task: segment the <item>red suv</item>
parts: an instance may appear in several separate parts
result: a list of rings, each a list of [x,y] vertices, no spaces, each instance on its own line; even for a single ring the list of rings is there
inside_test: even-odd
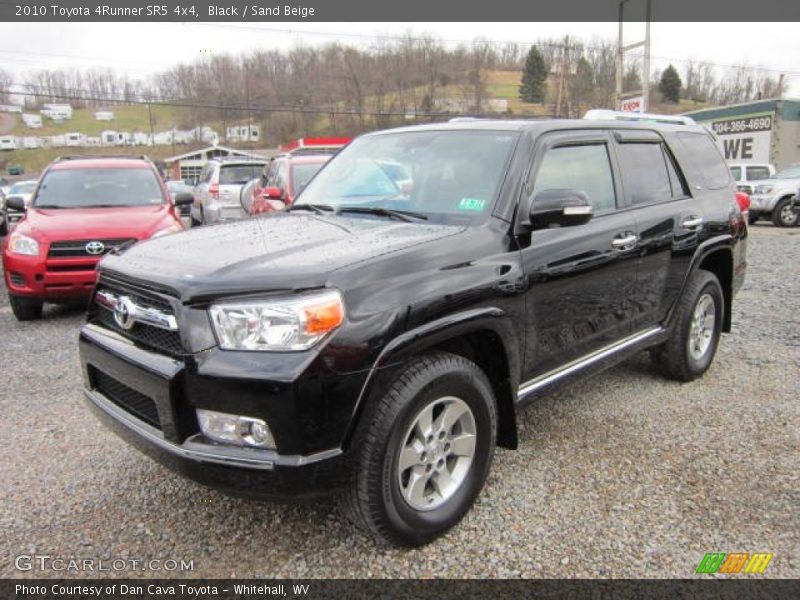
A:
[[[5,280],[13,313],[21,321],[40,318],[44,301],[58,303],[86,302],[96,279],[95,266],[104,255],[120,247],[137,241],[183,230],[183,225],[175,207],[193,202],[192,195],[179,193],[172,202],[165,184],[152,163],[144,157],[69,157],[57,159],[42,174],[24,218],[17,225],[12,233],[4,239],[2,249]]]
[[[331,157],[331,154],[296,155],[286,154],[275,157],[265,166],[260,180],[256,182],[252,190],[252,199],[249,207],[244,206],[248,213],[252,215],[281,209],[292,204],[294,198]]]

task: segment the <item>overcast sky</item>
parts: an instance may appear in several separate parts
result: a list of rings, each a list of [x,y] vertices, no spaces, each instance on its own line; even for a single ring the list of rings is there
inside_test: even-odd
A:
[[[192,23],[0,23],[0,66],[19,74],[32,69],[64,67],[110,67],[138,79],[181,62],[188,62],[200,57],[202,52],[237,54],[255,49],[290,47],[295,44],[314,45],[337,41],[367,46],[373,40],[370,36],[413,34],[431,34],[447,42],[468,41],[481,37],[495,41],[515,41],[527,43],[543,38],[570,36],[585,41],[596,39],[616,40],[617,23],[261,23]],[[725,65],[745,65],[770,69],[772,76],[784,71],[788,77],[785,96],[800,97],[800,30],[795,23],[653,23],[651,31],[653,68],[662,68],[672,61],[681,72],[684,61],[691,57]],[[638,40],[645,30],[641,23],[626,24],[626,44]]]

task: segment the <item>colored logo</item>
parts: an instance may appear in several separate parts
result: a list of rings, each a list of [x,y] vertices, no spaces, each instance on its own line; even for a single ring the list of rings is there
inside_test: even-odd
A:
[[[696,573],[703,573],[707,574],[720,573],[734,574],[743,573],[763,573],[766,569],[773,556],[773,553],[706,553],[704,557],[696,569]]]

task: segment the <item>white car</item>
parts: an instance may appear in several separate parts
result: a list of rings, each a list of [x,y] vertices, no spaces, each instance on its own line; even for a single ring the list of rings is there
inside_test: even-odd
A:
[[[729,168],[733,176],[736,183],[737,190],[750,194],[754,193],[755,183],[773,177],[775,173],[775,167],[769,163],[759,164],[736,164],[729,163]]]
[[[792,227],[798,223],[798,214],[792,210],[792,202],[800,185],[800,165],[793,165],[778,172],[770,179],[759,181],[755,186],[754,192],[750,196],[749,220],[751,224],[755,222],[760,218],[769,218],[777,227]]]
[[[192,205],[190,215],[193,226],[213,223],[242,218],[246,216],[240,200],[240,191],[243,186],[253,179],[258,178],[268,160],[221,158],[210,160],[203,169],[198,182],[194,189],[195,200]]]

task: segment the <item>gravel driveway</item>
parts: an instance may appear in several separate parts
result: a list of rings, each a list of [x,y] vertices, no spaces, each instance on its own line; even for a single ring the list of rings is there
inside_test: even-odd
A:
[[[301,506],[274,505],[230,498],[175,476],[122,443],[93,419],[82,403],[76,339],[82,312],[52,307],[40,323],[16,323],[3,290],[0,296],[0,374],[0,576],[65,576],[65,572],[16,572],[12,558],[23,553],[63,557],[193,559],[195,577],[691,577],[705,552],[774,552],[766,576],[800,578],[800,229],[780,230],[762,223],[751,228],[749,275],[735,305],[734,332],[724,338],[712,370],[700,381],[684,385],[660,379],[643,354],[589,381],[581,381],[531,406],[522,414],[519,451],[498,450],[487,486],[463,522],[443,539],[417,551],[380,548],[352,528],[330,503]],[[167,576],[171,573],[122,572],[126,576]]]

